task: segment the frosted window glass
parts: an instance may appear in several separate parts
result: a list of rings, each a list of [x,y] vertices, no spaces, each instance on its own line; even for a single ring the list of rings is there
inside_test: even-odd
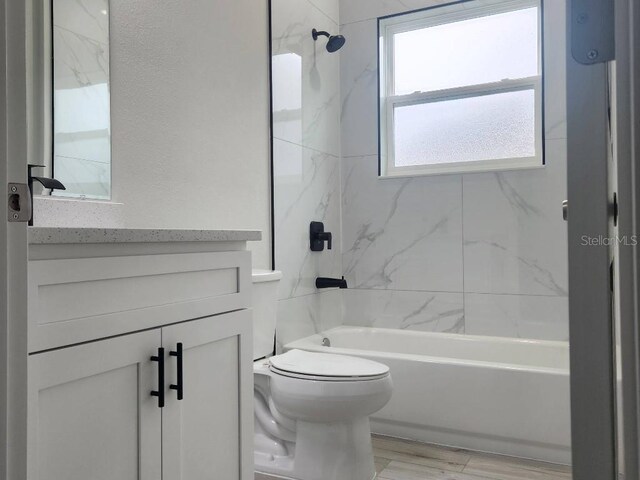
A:
[[[535,93],[532,89],[527,90],[451,100],[407,106],[395,106],[394,113],[395,166],[399,167],[473,161],[519,158],[535,156]]]
[[[538,9],[534,7],[521,10],[487,16],[400,33],[394,35],[394,67],[395,95],[409,94],[418,91],[424,92],[493,82],[509,79],[527,78],[538,75]]]

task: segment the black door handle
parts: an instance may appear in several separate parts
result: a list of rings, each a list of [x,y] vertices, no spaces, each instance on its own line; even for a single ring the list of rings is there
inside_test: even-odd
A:
[[[154,390],[149,393],[152,396],[158,397],[158,407],[162,409],[165,405],[165,392],[164,381],[165,377],[164,348],[158,348],[158,352],[157,356],[151,356],[150,359],[151,361],[158,362],[158,390]]]
[[[177,399],[182,401],[183,397],[183,344],[177,342],[176,351],[170,351],[170,356],[175,356],[177,363],[177,384],[171,384],[170,389],[177,391]]]

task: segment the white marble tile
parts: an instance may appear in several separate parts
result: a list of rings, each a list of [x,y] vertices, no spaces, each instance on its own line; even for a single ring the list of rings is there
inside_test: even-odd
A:
[[[462,293],[442,293],[384,290],[367,290],[349,289],[343,291],[344,313],[344,325],[437,332],[464,333],[465,329],[465,324]]]
[[[277,313],[276,348],[276,353],[281,353],[284,345],[288,343],[314,334],[320,331],[319,308],[319,295],[315,294],[279,300],[278,304]]]
[[[340,152],[340,86],[339,81],[340,53],[331,54],[325,50],[326,40],[323,36],[315,43],[312,38],[311,32],[313,28],[338,33],[338,25],[309,2],[305,0],[274,0],[272,4],[272,39],[274,62],[274,88],[273,92],[274,116],[273,133],[274,137],[338,156]]]
[[[109,44],[109,0],[55,0],[53,3],[53,24],[77,35],[105,44]]]
[[[465,294],[465,322],[467,334],[547,340],[567,341],[569,337],[568,308],[568,298],[551,296],[509,295],[475,294]]]
[[[274,170],[275,188],[274,203],[276,234],[276,268],[284,273],[280,289],[280,299],[316,293],[315,280],[317,276],[338,277],[342,275],[342,261],[340,253],[341,230],[340,213],[340,165],[337,157],[307,149],[294,144],[274,139]],[[333,234],[334,249],[320,252],[312,252],[309,247],[309,225],[311,221],[321,221],[325,223],[325,229]]]
[[[328,289],[318,294],[320,303],[320,322],[321,331],[328,330],[342,325],[344,316],[343,309],[343,300],[342,300],[345,290],[335,289]]]
[[[378,83],[377,20],[371,20],[353,24],[343,25],[340,32],[347,38],[347,42],[341,54],[341,111],[342,133],[341,143],[343,157],[371,155],[378,153]]]
[[[340,5],[340,19],[342,24],[346,24],[375,18],[439,5],[447,3],[451,3],[450,0],[341,0]]]
[[[318,333],[341,324],[342,313],[341,308],[341,292],[336,289],[315,294],[279,300],[278,304],[277,317],[276,351],[281,353],[283,345],[301,338]]]
[[[436,292],[462,292],[462,259],[461,176],[450,176],[380,179],[377,175],[377,156],[343,159],[343,196],[342,200],[343,232],[343,270],[352,288],[368,289],[418,290]]]
[[[567,224],[563,221],[561,205],[566,196],[566,140],[549,140],[547,147],[547,165],[542,168],[509,172],[473,174],[464,175],[463,197],[464,211],[464,278],[465,292],[472,293],[521,294],[566,296],[568,291],[567,244]]]
[[[339,18],[339,8],[340,0],[308,0],[316,7],[337,24],[340,25]]]
[[[54,71],[54,102],[55,154],[68,157],[82,158],[105,163],[110,163],[110,106],[109,83],[109,50],[107,45],[60,28],[56,27],[54,31],[55,52]]]
[[[64,184],[68,192],[79,195],[83,195],[95,199],[110,199],[111,167],[110,163],[103,163],[81,158],[72,158],[56,155],[54,161],[55,177]],[[64,196],[65,191],[55,192]]]

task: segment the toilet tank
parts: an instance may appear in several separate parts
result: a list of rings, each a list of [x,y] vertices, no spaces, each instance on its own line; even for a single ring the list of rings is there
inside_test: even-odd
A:
[[[252,275],[253,289],[252,293],[253,313],[253,353],[254,360],[272,355],[274,348],[274,340],[276,328],[276,317],[278,297],[278,290],[279,282],[282,277],[281,271],[261,270],[253,270]]]

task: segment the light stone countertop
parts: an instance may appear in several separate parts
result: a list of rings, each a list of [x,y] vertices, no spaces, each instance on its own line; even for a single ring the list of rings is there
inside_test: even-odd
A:
[[[110,229],[87,228],[28,227],[28,244],[83,244],[146,243],[179,242],[223,242],[246,241],[261,241],[262,233],[258,230],[192,230],[170,229],[124,229],[116,228]]]

